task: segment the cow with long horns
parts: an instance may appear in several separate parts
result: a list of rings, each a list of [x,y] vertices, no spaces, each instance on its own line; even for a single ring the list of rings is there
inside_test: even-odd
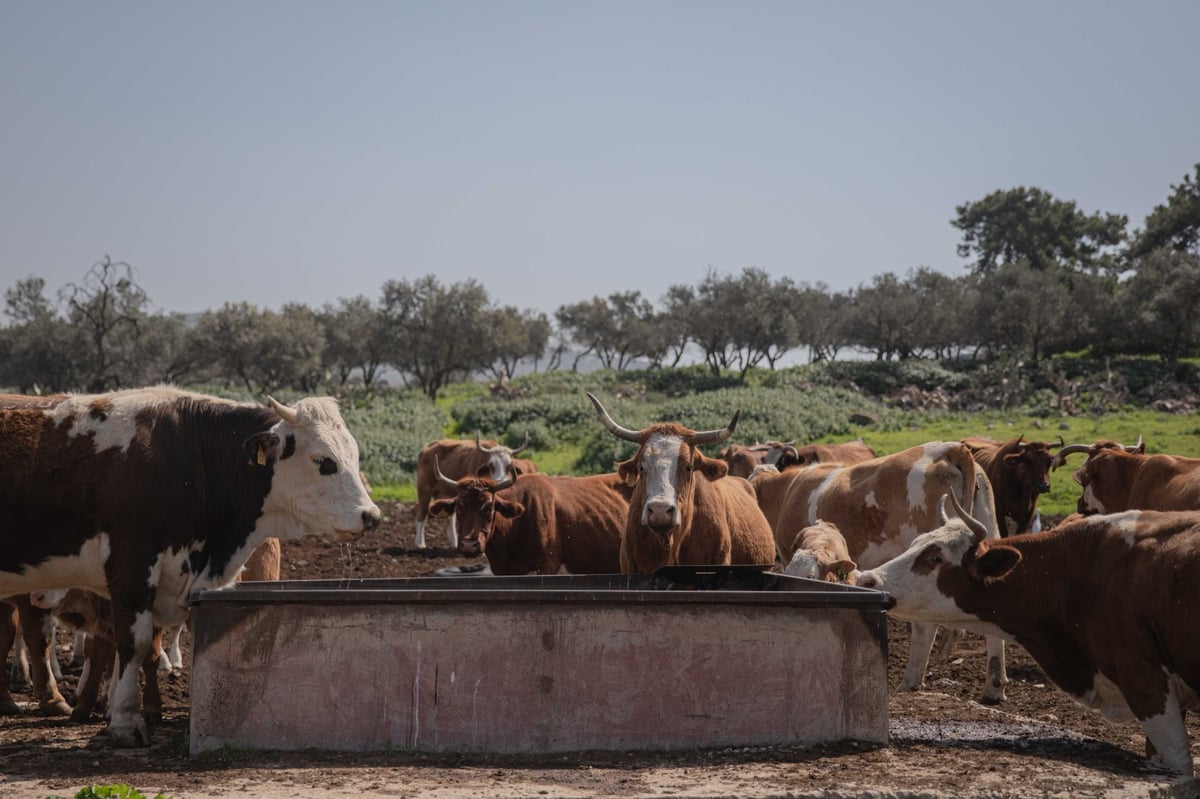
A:
[[[511,470],[518,474],[532,473],[538,471],[532,461],[512,457],[528,447],[528,433],[520,447],[513,449],[491,440],[481,440],[477,431],[474,440],[442,439],[427,444],[418,454],[416,479],[417,499],[415,508],[416,522],[415,547],[426,548],[425,526],[430,513],[430,501],[455,496],[437,477],[435,463],[440,464],[441,471],[453,480],[465,477],[488,476],[495,481],[503,480]],[[455,516],[447,517],[447,542],[450,549],[459,547]]]
[[[698,447],[726,440],[735,430],[739,412],[724,429],[698,432],[674,423],[658,423],[638,431],[617,425],[597,398],[589,392],[588,396],[606,429],[617,438],[638,445],[634,456],[617,464],[617,474],[634,486],[620,552],[621,570],[626,573],[647,573],[662,565],[688,564],[695,565],[756,564],[768,567],[774,563],[775,549],[771,529],[758,507],[750,484],[741,478],[728,478],[725,462],[704,455]]]
[[[1083,490],[1077,504],[1077,511],[1082,514],[1113,513],[1128,510],[1200,510],[1200,459],[1163,454],[1147,455],[1141,436],[1134,445],[1123,445],[1111,440],[1100,440],[1093,444],[1071,444],[1061,449],[1054,462],[1054,469],[1064,465],[1068,456],[1082,452],[1088,455],[1072,476]]]
[[[1200,615],[1200,513],[1137,511],[1087,517],[1059,525],[1049,532],[996,539],[998,530],[964,510],[950,494],[958,518],[949,518],[944,503],[939,508],[941,527],[916,538],[904,554],[858,576],[858,585],[889,592],[897,602],[889,613],[903,619],[958,626],[986,634],[998,634],[1022,644],[1050,679],[1073,699],[1115,721],[1138,720],[1163,763],[1181,775],[1192,776],[1193,766],[1184,714],[1200,694],[1200,652],[1194,636]]]

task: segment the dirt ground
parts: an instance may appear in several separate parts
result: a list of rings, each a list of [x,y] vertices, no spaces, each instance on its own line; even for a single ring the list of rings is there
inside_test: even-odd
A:
[[[127,783],[151,797],[157,792],[176,799],[209,799],[213,797],[498,797],[926,797],[1200,797],[1198,781],[1172,785],[1170,775],[1153,769],[1143,755],[1145,738],[1137,724],[1114,724],[1072,702],[1047,682],[1039,668],[1019,646],[1009,645],[1007,701],[994,709],[976,703],[984,671],[984,640],[967,634],[948,654],[934,657],[925,692],[891,695],[890,740],[886,747],[849,742],[812,748],[760,747],[653,754],[625,752],[522,757],[442,756],[398,753],[374,754],[227,752],[193,759],[187,756],[188,700],[186,672],[164,677],[166,715],[147,749],[119,750],[107,746],[99,717],[85,725],[37,715],[26,693],[26,716],[0,719],[0,796],[43,798],[53,795],[70,796],[88,784]],[[427,576],[442,567],[482,563],[440,547],[416,551],[411,505],[384,502],[385,523],[349,548],[312,538],[283,543],[283,573],[288,579]],[[891,623],[889,678],[896,685],[907,654],[907,627]],[[1193,756],[1200,754],[1200,719],[1189,717]],[[62,689],[69,698],[79,673],[67,668]],[[440,526],[430,523],[431,544],[445,544]],[[60,646],[66,649],[70,638],[60,633]]]

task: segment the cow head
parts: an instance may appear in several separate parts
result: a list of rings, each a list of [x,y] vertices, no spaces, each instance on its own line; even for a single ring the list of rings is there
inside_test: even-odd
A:
[[[980,501],[978,482],[974,507],[985,509],[984,517],[976,518],[964,510],[953,493],[948,495],[957,515],[954,519],[946,513],[946,494],[940,499],[938,507],[939,527],[916,538],[904,553],[874,569],[859,573],[858,586],[890,592],[896,603],[889,612],[902,619],[951,624],[964,622],[974,618],[962,610],[956,601],[968,584],[979,584],[1004,578],[1019,563],[1022,554],[1016,549],[1000,541],[998,524],[986,509],[992,507],[989,497]]]
[[[513,456],[525,450],[528,445],[528,434],[526,432],[522,445],[515,449],[503,445],[489,446],[482,444],[478,430],[476,431],[475,440],[476,449],[485,456],[485,460],[476,470],[475,475],[481,477],[485,476],[497,481],[503,480],[514,468]]]
[[[377,527],[381,517],[380,510],[372,501],[360,477],[358,446],[341,417],[335,400],[329,397],[300,399],[294,406],[287,406],[268,396],[269,405],[281,419],[267,431],[252,436],[243,443],[252,465],[273,467],[270,490],[263,504],[263,515],[291,530],[292,535],[311,533],[331,535],[339,541],[351,540]],[[288,536],[289,530],[272,530],[270,534]]]
[[[587,393],[606,429],[617,438],[637,444],[638,449],[632,458],[617,464],[617,471],[621,478],[635,486],[630,506],[631,521],[636,513],[641,525],[668,539],[673,532],[690,521],[695,476],[698,471],[702,479],[717,480],[727,475],[728,469],[724,461],[707,457],[699,450],[699,446],[724,440],[733,434],[740,413],[735,413],[727,428],[697,432],[673,423],[661,423],[636,431],[617,425],[595,396]]]
[[[763,463],[765,457],[771,448],[767,445],[761,444],[749,445],[730,444],[721,451],[717,457],[726,462],[729,476],[734,476],[748,478],[755,468]]]
[[[496,514],[509,519],[515,518],[524,512],[524,505],[496,495],[515,483],[515,473],[498,482],[486,476],[466,477],[456,481],[444,475],[435,456],[435,470],[439,483],[456,495],[450,499],[440,499],[430,502],[429,510],[432,516],[439,517],[454,515],[459,538],[457,551],[468,556],[477,556],[486,552],[486,546],[495,529]]]
[[[1045,442],[1026,442],[1022,436],[1002,444],[999,455],[1006,469],[1020,488],[1023,495],[1036,496],[1050,491],[1049,471],[1054,458],[1051,452],[1051,445]],[[1058,446],[1062,446],[1061,438]]]
[[[774,466],[782,471],[793,466],[805,466],[811,462],[815,462],[815,458],[809,459],[794,446],[794,441],[785,442],[771,441],[767,443],[768,450],[763,459],[763,463]]]
[[[1135,445],[1123,445],[1111,440],[1101,440],[1091,445],[1074,444],[1063,447],[1054,458],[1053,469],[1065,464],[1066,457],[1077,452],[1086,452],[1087,456],[1082,464],[1071,476],[1084,490],[1077,503],[1077,512],[1081,514],[1109,513],[1128,510],[1129,489],[1132,483],[1133,471],[1137,469],[1145,452],[1144,440],[1140,435]]]
[[[796,548],[789,563],[784,570],[785,574],[817,580],[855,584],[857,577],[857,564],[844,555],[845,541],[838,527],[833,523],[820,520],[796,534],[795,544]]]

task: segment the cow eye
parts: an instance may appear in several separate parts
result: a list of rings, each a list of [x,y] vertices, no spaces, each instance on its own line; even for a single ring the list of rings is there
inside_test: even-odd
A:
[[[320,474],[325,475],[332,475],[338,472],[338,467],[337,462],[332,458],[328,457],[314,457],[313,462],[318,465]]]

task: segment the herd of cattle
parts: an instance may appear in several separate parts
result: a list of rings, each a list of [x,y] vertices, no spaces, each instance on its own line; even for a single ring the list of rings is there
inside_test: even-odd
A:
[[[664,565],[754,564],[813,579],[842,581],[891,593],[894,615],[912,622],[912,645],[900,690],[921,689],[937,626],[978,631],[989,641],[983,701],[1003,701],[1005,639],[1021,643],[1062,690],[1110,718],[1136,718],[1146,730],[1148,748],[1177,773],[1193,773],[1184,714],[1200,704],[1200,649],[1192,638],[1200,617],[1200,459],[1145,454],[1144,444],[1073,444],[976,438],[931,442],[880,458],[862,440],[839,445],[730,444],[715,458],[700,449],[732,438],[738,415],[725,428],[699,432],[669,421],[636,430],[618,424],[595,396],[587,394],[605,430],[637,448],[613,473],[580,477],[546,475],[493,440],[440,440],[425,446],[418,458],[417,546],[425,547],[426,517],[443,517],[451,546],[468,555],[485,555],[493,574],[646,573]],[[381,518],[359,470],[358,446],[328,397],[258,406],[157,387],[98,395],[0,396],[0,592],[15,610],[0,616],[0,652],[11,647],[19,614],[39,703],[45,712],[71,712],[55,687],[43,620],[57,618],[90,633],[97,667],[82,678],[74,714],[85,719],[95,703],[103,663],[113,663],[108,695],[109,737],[118,746],[148,743],[147,721],[162,711],[153,679],[161,631],[184,621],[192,591],[231,584],[256,549],[270,540],[317,533],[348,541],[374,528]],[[1075,453],[1087,456],[1073,475],[1082,488],[1077,513],[1049,531],[1038,530],[1036,499],[1049,489],[1049,474]],[[0,683],[0,714],[18,710]],[[278,575],[278,542],[268,554]],[[144,702],[138,692],[141,670],[146,672]]]

